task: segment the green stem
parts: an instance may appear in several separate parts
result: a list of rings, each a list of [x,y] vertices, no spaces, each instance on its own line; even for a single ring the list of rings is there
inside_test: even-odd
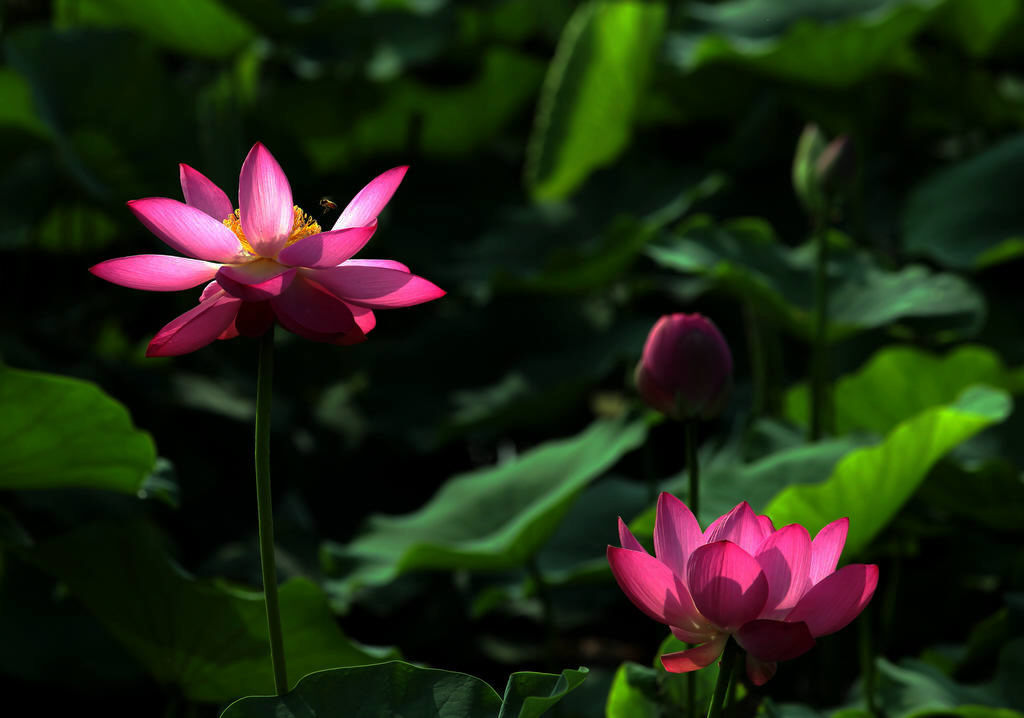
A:
[[[272,327],[260,338],[255,431],[255,458],[259,536],[259,547],[270,644],[270,650],[276,693],[280,695],[287,693],[288,689],[278,595],[274,545],[269,453],[270,439],[274,331]]]
[[[736,658],[739,652],[739,647],[731,637],[727,642],[720,660],[719,671],[714,690],[708,709],[707,718],[721,718],[723,705],[735,672],[737,662]]]
[[[810,437],[812,441],[820,439],[824,434],[828,404],[828,342],[827,338],[828,318],[828,278],[827,274],[828,252],[828,241],[827,222],[822,219],[817,221],[814,236],[817,251],[816,258],[814,293],[815,308],[811,376],[811,414]]]
[[[686,463],[689,480],[689,508],[699,520],[699,469],[697,453],[697,422],[694,418],[685,422]]]
[[[690,508],[694,515],[698,516],[699,504],[699,466],[697,454],[697,422],[694,418],[685,422],[685,446],[687,473],[689,478],[689,492],[688,499]],[[696,673],[691,671],[687,675],[687,716],[696,716],[696,694],[697,688]]]

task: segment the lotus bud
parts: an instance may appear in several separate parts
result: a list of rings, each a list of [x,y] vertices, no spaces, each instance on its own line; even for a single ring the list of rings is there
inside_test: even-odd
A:
[[[645,344],[642,357],[635,370],[635,379],[639,393],[647,404],[668,416],[678,420],[715,418],[724,409],[732,382],[733,363],[729,348],[722,335],[713,323],[702,315],[678,313],[661,317],[651,330]]]

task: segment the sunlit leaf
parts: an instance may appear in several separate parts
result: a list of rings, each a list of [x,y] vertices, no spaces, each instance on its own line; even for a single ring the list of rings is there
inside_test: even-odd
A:
[[[883,529],[915,491],[934,463],[955,446],[988,426],[1006,419],[1013,407],[1010,398],[1004,392],[976,385],[966,390],[951,404],[930,408],[896,426],[881,444],[851,452],[841,460],[830,478],[819,484],[787,487],[771,501],[765,510],[778,526],[799,522],[814,533],[831,521],[842,516],[850,517],[850,527],[844,555],[852,556],[861,550]]]
[[[885,434],[901,422],[928,408],[953,402],[962,391],[972,384],[984,384],[1015,393],[1024,387],[1024,374],[1007,370],[996,352],[981,346],[966,344],[941,357],[910,346],[887,347],[880,350],[858,371],[840,378],[834,388],[835,423],[838,434],[860,430]],[[806,384],[800,384],[789,391],[785,398],[785,413],[789,419],[803,426],[809,424],[808,389]]]
[[[667,8],[660,2],[594,0],[579,7],[565,28],[546,78],[529,147],[526,173],[528,186],[535,198],[545,200],[563,198],[572,192],[593,170],[612,162],[629,143],[633,122],[659,47],[667,18]]]
[[[2,489],[36,489],[70,487],[94,488],[136,494],[153,469],[156,458],[154,444],[149,435],[135,428],[125,407],[104,393],[95,384],[68,377],[12,369],[0,365],[0,480]]]

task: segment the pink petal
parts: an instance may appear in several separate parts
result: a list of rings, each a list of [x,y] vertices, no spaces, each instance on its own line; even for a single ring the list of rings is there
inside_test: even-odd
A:
[[[718,541],[730,541],[740,547],[749,554],[753,555],[763,539],[762,526],[748,503],[744,501],[737,505],[732,511],[715,521],[703,535],[707,544]]]
[[[261,256],[272,257],[283,247],[292,230],[294,222],[292,194],[287,177],[275,159],[262,143],[256,143],[250,151],[243,164],[239,182],[239,197],[240,221],[245,235],[253,249]]]
[[[658,499],[654,535],[655,552],[658,559],[667,565],[681,578],[687,577],[686,564],[693,550],[703,544],[703,535],[698,523],[691,510],[681,500],[666,492],[662,492]]]
[[[221,267],[216,276],[217,281],[228,294],[250,302],[265,301],[279,295],[290,286],[297,272],[296,268],[289,268],[270,260],[261,259],[246,264]]]
[[[98,277],[119,285],[137,289],[152,291],[177,291],[191,288],[211,279],[219,268],[219,264],[194,259],[165,255],[137,255],[108,260],[91,267],[89,271]]]
[[[200,302],[204,301],[215,293],[223,291],[223,288],[214,280],[207,284],[200,296],[199,301]]]
[[[716,541],[699,547],[691,554],[688,564],[688,586],[699,611],[709,620],[724,631],[731,631],[758,617],[766,602],[769,592],[767,580],[757,560],[737,545],[728,541]]]
[[[827,525],[819,531],[812,542],[811,559],[809,574],[812,584],[816,584],[835,571],[847,537],[849,523],[849,519],[844,517],[836,520]]]
[[[179,164],[179,172],[181,185],[186,204],[202,211],[217,221],[221,222],[233,214],[234,208],[226,193],[205,176],[193,168],[185,164]]]
[[[194,258],[216,262],[235,262],[242,256],[243,249],[236,235],[222,223],[198,209],[169,198],[155,197],[129,201],[127,205],[144,226],[171,247],[184,254]]]
[[[811,557],[811,540],[806,528],[797,524],[791,524],[772,534],[762,542],[755,556],[769,583],[769,596],[761,615],[762,618],[780,619],[785,617],[796,604],[810,586],[808,573]]]
[[[299,276],[286,291],[272,300],[272,307],[282,321],[318,335],[332,335],[351,331],[357,329],[357,325],[350,310],[345,303]],[[328,341],[325,337],[316,340]]]
[[[698,634],[707,632],[710,626],[698,612],[686,587],[667,566],[645,552],[608,546],[607,553],[609,564],[619,586],[634,605],[650,617],[662,623],[680,627],[689,633]]]
[[[410,271],[407,266],[397,261],[382,259],[349,259],[344,262],[344,266],[378,267],[390,269],[394,269],[408,273]]]
[[[374,179],[361,189],[345,208],[334,225],[334,229],[339,229],[364,226],[375,220],[380,212],[394,194],[408,170],[408,166],[401,166],[386,171]]]
[[[351,313],[357,325],[364,335],[376,327],[376,319],[373,311],[367,308],[345,303],[346,306]]]
[[[338,230],[312,235],[284,248],[278,255],[278,261],[291,266],[314,267],[335,267],[351,257],[367,243],[375,230],[375,226],[360,227]]]
[[[755,620],[743,625],[735,636],[743,648],[762,662],[773,662],[793,659],[807,652],[816,644],[806,624],[802,622],[789,622],[769,620]]]
[[[674,673],[680,673],[694,671],[708,666],[720,657],[729,638],[729,634],[723,634],[713,640],[696,647],[683,651],[665,654],[661,657],[662,663],[666,671]]]
[[[771,519],[767,516],[763,515],[756,516],[760,526],[763,539],[775,532],[775,528]]]
[[[145,356],[172,356],[184,354],[194,351],[213,342],[234,320],[241,304],[240,300],[221,294],[215,294],[192,309],[176,318],[161,329],[150,343]]]
[[[642,545],[631,532],[625,522],[619,516],[618,521],[618,530],[620,541],[622,548],[630,550],[640,551],[647,553],[646,549]]]
[[[756,686],[761,686],[768,682],[777,672],[777,663],[773,662],[764,662],[760,661],[752,655],[748,653],[746,659],[746,668],[748,676],[752,683]]]
[[[445,292],[427,280],[400,270],[345,264],[334,268],[310,270],[309,276],[337,297],[351,303],[368,307],[372,309],[406,307],[443,297]]]
[[[786,619],[790,622],[804,621],[814,637],[828,635],[843,628],[859,615],[873,595],[878,582],[878,569],[877,565],[851,564],[824,578],[806,593]]]
[[[714,639],[721,634],[715,627],[708,623],[700,630],[696,631],[683,629],[677,626],[669,626],[671,633],[683,642],[693,644],[701,644]]]

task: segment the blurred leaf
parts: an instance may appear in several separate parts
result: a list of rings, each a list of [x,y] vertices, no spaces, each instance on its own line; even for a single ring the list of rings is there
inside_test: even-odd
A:
[[[650,490],[643,483],[615,478],[608,478],[588,487],[573,504],[555,532],[537,555],[537,564],[546,581],[552,585],[566,583],[579,578],[597,573],[603,575],[609,571],[604,547],[618,544],[617,517],[631,517],[649,502]]]
[[[972,384],[984,384],[1014,393],[1024,388],[1024,374],[1007,370],[996,353],[982,345],[964,345],[941,357],[909,346],[885,347],[878,351],[855,373],[840,377],[834,388],[835,423],[837,433],[843,434],[858,430],[886,434],[901,422],[931,407],[953,402],[962,391]],[[809,422],[808,386],[800,383],[785,395],[785,415],[792,421],[806,427]]]
[[[960,706],[962,711],[954,714],[965,716],[993,716],[991,709],[986,711],[985,706],[998,706],[1003,702],[1000,696],[988,686],[968,686],[957,683],[930,665],[911,659],[907,659],[896,665],[880,657],[876,663],[879,674],[878,698],[886,714],[899,718],[921,718],[938,713],[948,715]]]
[[[1017,134],[995,145],[974,157],[941,170],[917,186],[910,195],[904,211],[903,222],[906,250],[926,256],[946,266],[958,268],[979,268],[1011,260],[1024,254],[1024,221],[1015,209],[1018,188],[1024,181],[1024,135]]]
[[[704,466],[701,477],[701,504],[698,517],[702,526],[708,526],[715,519],[727,513],[743,500],[761,512],[777,494],[787,487],[821,482],[829,476],[845,455],[871,442],[867,437],[846,436],[839,438],[786,448],[749,463],[726,461]],[[651,506],[629,523],[630,527],[639,540],[650,542],[654,528],[656,506]],[[685,499],[688,488],[688,478],[684,473],[663,485],[661,489]]]
[[[1021,9],[1020,0],[988,0],[984,3],[973,0],[947,0],[937,14],[933,26],[938,33],[953,40],[975,57],[983,57],[987,55],[1009,28],[1013,27],[1013,21]]]
[[[0,68],[0,96],[3,100],[0,104],[0,128],[16,128],[41,137],[48,137],[47,129],[37,113],[31,95],[31,89],[26,79],[19,74],[7,68]]]
[[[35,106],[54,139],[58,155],[70,175],[89,193],[100,198],[139,196],[147,171],[159,172],[161,187],[173,183],[178,144],[190,125],[191,105],[182,99],[179,88],[170,79],[155,49],[124,31],[92,29],[56,30],[28,25],[6,35],[4,43],[8,63],[30,82]],[[136,157],[146,157],[146,163],[136,162]]]
[[[52,253],[69,253],[82,254],[91,253],[110,244],[118,234],[119,228],[107,213],[85,204],[57,204],[41,221],[37,228],[34,246]]]
[[[168,560],[160,538],[152,527],[138,522],[126,525],[91,525],[43,544],[28,556],[65,583],[76,597],[148,668],[158,682],[176,684],[191,700],[215,702],[230,700],[240,695],[272,692],[273,680],[269,659],[266,614],[262,592],[245,591],[191,578]],[[395,656],[393,652],[373,652],[350,641],[339,629],[322,590],[306,579],[293,579],[281,586],[280,600],[286,659],[292,679],[325,667],[371,663]]]
[[[153,441],[148,434],[135,428],[125,407],[105,394],[95,384],[67,377],[17,370],[0,366],[0,483],[2,489],[39,489],[65,487],[83,487],[135,494],[153,469],[156,457]]]
[[[779,493],[764,510],[778,526],[794,523],[805,525],[812,534],[834,519],[844,516],[851,518],[845,552],[848,557],[857,554],[883,529],[916,490],[934,463],[955,446],[988,426],[1005,420],[1013,407],[1009,395],[980,385],[965,390],[952,404],[930,408],[896,426],[880,445],[853,451],[844,457],[829,479],[819,484],[788,487]]]
[[[422,509],[404,516],[375,515],[370,517],[368,530],[346,546],[327,544],[324,552],[334,560],[358,562],[345,578],[331,583],[340,592],[363,585],[388,583],[403,572],[420,569],[454,569],[491,570],[517,567],[533,556],[553,533],[581,490],[644,440],[647,431],[644,419],[599,420],[574,438],[548,442],[514,460],[449,479]]]
[[[290,693],[279,697],[247,697],[233,703],[221,714],[221,718],[324,718],[343,715],[347,718],[377,718],[381,716],[406,716],[420,718],[535,718],[583,681],[587,669],[563,671],[561,675],[520,672],[511,675],[503,699],[485,682],[468,674],[418,667],[398,660],[380,664],[320,671],[303,677]]]
[[[931,12],[942,0],[789,0],[783,3],[772,0],[733,0],[719,3],[689,3],[686,8],[692,29],[669,36],[667,54],[669,61],[687,73],[706,65],[723,64],[736,65],[764,74],[815,85],[844,87],[858,82],[893,63],[929,18]]]
[[[526,170],[527,183],[535,199],[547,200],[567,197],[593,170],[612,162],[629,143],[634,117],[643,96],[667,20],[667,9],[662,2],[650,2],[593,0],[578,8],[564,29],[545,81],[529,146]]]
[[[540,82],[543,66],[528,55],[496,46],[484,55],[478,74],[471,82],[459,87],[434,87],[402,78],[387,85],[386,100],[380,106],[354,116],[347,108],[340,118],[338,108],[328,105],[311,108],[303,139],[310,160],[320,172],[341,168],[361,158],[403,150],[415,143],[425,154],[445,157],[470,153],[487,143],[530,101]]]
[[[224,58],[235,54],[254,38],[253,30],[233,12],[225,8],[216,0],[162,0],[158,2],[138,2],[134,0],[57,0],[55,7],[55,25],[60,28],[89,27],[114,28],[129,28],[146,36],[164,47],[190,55],[213,58]]]
[[[780,244],[769,226],[763,220],[745,219],[714,225],[705,217],[697,217],[686,224],[677,234],[647,248],[648,254],[659,264],[684,273],[699,275],[720,289],[757,306],[760,311],[776,318],[806,340],[812,334],[814,244],[810,242],[793,249]],[[941,317],[944,335],[976,331],[985,312],[984,298],[964,280],[952,274],[937,274],[920,265],[909,265],[895,272],[880,268],[866,252],[854,249],[846,236],[834,231],[830,237],[830,340],[835,341],[861,330],[881,327],[899,320],[913,320],[922,324],[922,331],[935,328],[931,322]]]
[[[605,715],[609,718],[660,718],[662,711],[658,693],[658,673],[654,669],[631,662],[622,663],[616,673],[608,697]]]

